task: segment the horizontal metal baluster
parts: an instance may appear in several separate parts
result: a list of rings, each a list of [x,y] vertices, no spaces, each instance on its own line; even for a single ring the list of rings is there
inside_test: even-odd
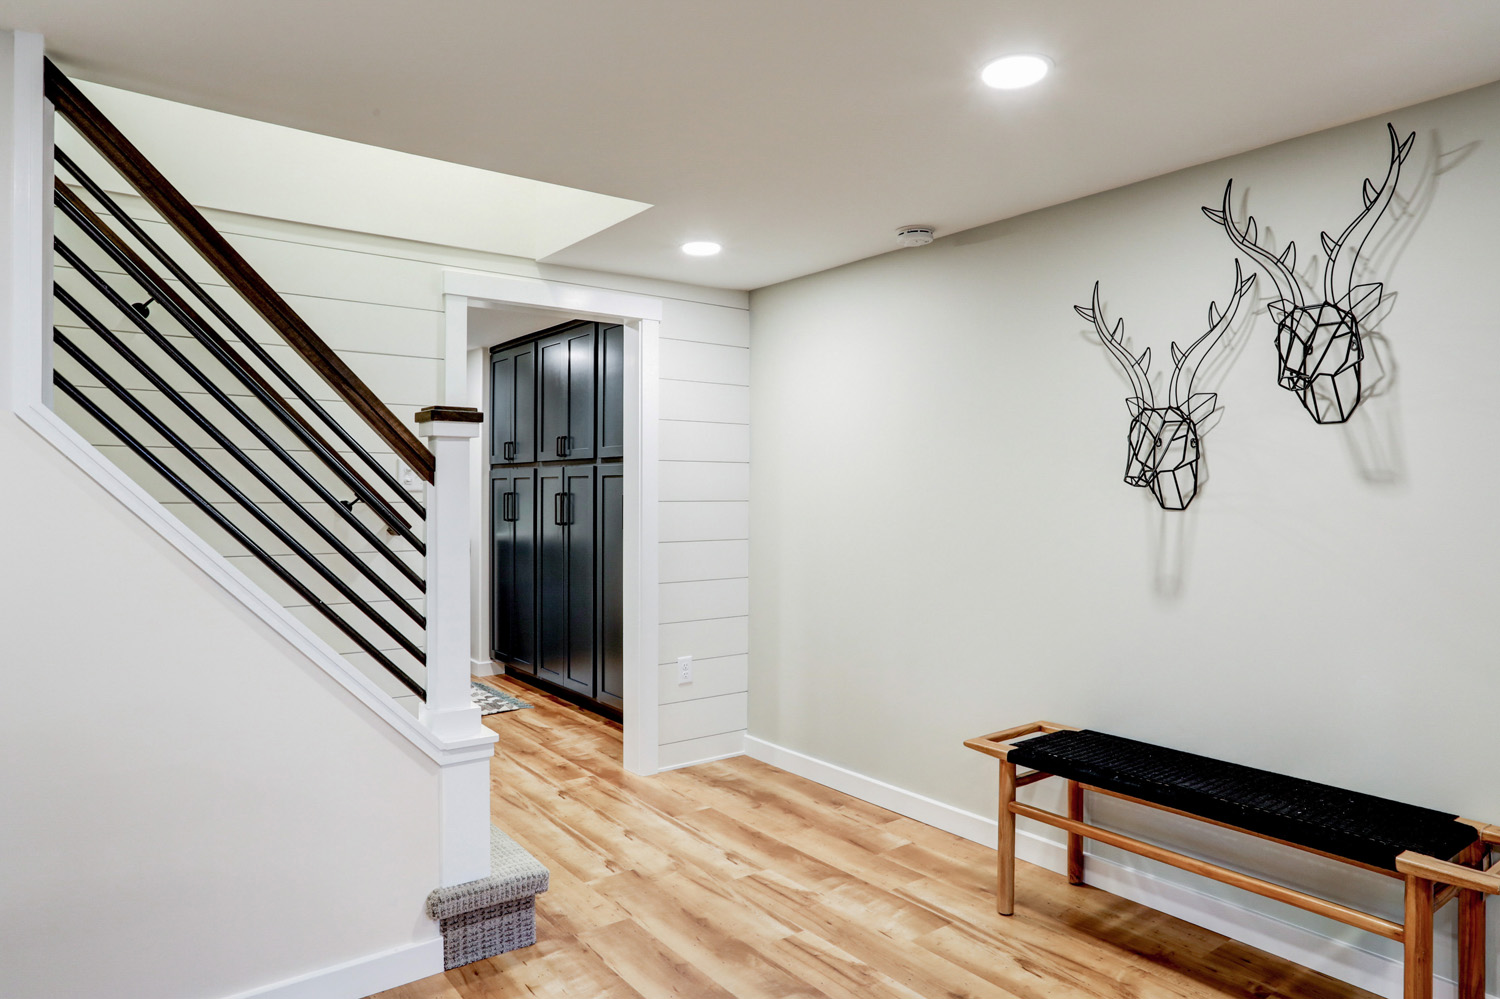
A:
[[[405,650],[419,660],[425,661],[425,653],[382,615],[377,612],[330,568],[296,539],[283,527],[196,450],[138,400],[133,394],[99,366],[80,352],[73,355],[106,388],[236,502],[250,513],[264,527],[375,623]]]
[[[57,148],[55,155],[58,162],[125,228],[154,256],[268,368],[337,436],[352,450],[410,507],[420,516],[426,517],[425,507],[336,420],[294,380],[264,347],[257,341],[130,216],[61,150]]]
[[[415,622],[425,627],[425,617],[376,571],[355,553],[209,420],[92,315],[84,314],[79,317],[113,349],[193,422],[234,458],[340,555]],[[60,330],[54,329],[54,342],[98,378],[97,365]]]
[[[331,508],[336,509],[345,520],[412,582],[425,590],[425,583],[420,575],[408,565],[363,523],[247,413],[187,358],[151,323],[134,309],[61,240],[54,237],[54,245],[85,279],[187,373],[201,387],[281,460]],[[54,296],[81,318],[90,313],[61,285],[54,282]]]
[[[155,294],[160,304],[246,388],[334,472],[337,477],[373,506],[385,503],[356,477],[341,467],[337,459],[317,437],[309,433],[275,396],[246,373],[237,359],[211,337],[203,335],[196,325],[149,276],[96,225],[74,205],[64,198],[55,198],[54,202],[74,223],[142,288]],[[77,268],[91,275],[90,282],[111,297],[114,290],[71,250],[65,250],[64,255]],[[425,543],[406,526],[398,523],[388,525],[420,552],[425,553]]]
[[[340,616],[299,579],[255,542],[211,503],[189,485],[145,446],[130,434],[60,373],[54,372],[54,384],[201,510],[311,605],[378,662],[409,690],[425,699],[425,690],[351,625]]]
[[[71,208],[70,219],[81,214],[91,226],[100,232],[152,282],[148,303],[162,295],[174,316],[183,313],[193,322],[188,331],[197,339],[210,339],[234,360],[236,367],[263,387],[301,428],[318,441],[330,461],[336,462],[342,475],[357,482],[365,490],[361,498],[370,497],[379,501],[371,506],[381,518],[394,530],[411,526],[322,436],[300,412],[294,410],[264,376],[237,353],[227,339],[200,316],[189,302],[176,292],[164,278],[160,277],[147,261],[119,235],[60,178],[54,180],[54,203],[66,202]]]

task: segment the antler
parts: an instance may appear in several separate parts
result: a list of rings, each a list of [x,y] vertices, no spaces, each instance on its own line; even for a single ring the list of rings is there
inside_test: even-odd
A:
[[[1248,216],[1242,232],[1232,217],[1231,201],[1232,179],[1226,184],[1221,210],[1217,210],[1204,206],[1202,210],[1206,216],[1223,227],[1234,244],[1264,267],[1275,284],[1280,299],[1298,308],[1304,305],[1301,287],[1294,274],[1296,252],[1294,242],[1289,241],[1279,258],[1257,244],[1258,230],[1254,216]]]
[[[1124,345],[1123,330],[1123,319],[1118,320],[1113,332],[1103,322],[1099,285],[1096,281],[1093,292],[1092,307],[1075,306],[1075,311],[1082,317],[1093,324],[1101,341],[1122,367],[1132,384],[1135,394],[1132,398],[1143,408],[1154,408],[1154,398],[1149,378],[1150,348],[1146,348],[1138,358],[1132,356]]]
[[[1398,141],[1398,135],[1392,124],[1387,123],[1391,149],[1388,171],[1378,192],[1366,177],[1362,190],[1364,208],[1335,241],[1326,231],[1321,234],[1322,245],[1328,257],[1324,275],[1326,301],[1336,302],[1347,295],[1352,297],[1355,266],[1363,246],[1389,204],[1399,179],[1400,167],[1411,150],[1415,136],[1414,131],[1403,141]],[[1347,252],[1355,233],[1362,229],[1357,242],[1353,242],[1353,252]]]
[[[1231,325],[1245,293],[1254,282],[1256,275],[1252,274],[1247,278],[1242,278],[1240,262],[1236,257],[1234,289],[1222,313],[1218,312],[1216,303],[1211,302],[1208,312],[1210,328],[1183,351],[1179,349],[1175,341],[1171,345],[1171,352],[1174,362],[1174,372],[1169,383],[1169,406],[1195,411],[1188,414],[1196,421],[1199,417],[1195,412],[1205,401],[1211,412],[1214,398],[1212,393],[1195,405],[1191,391],[1192,382],[1203,360]]]

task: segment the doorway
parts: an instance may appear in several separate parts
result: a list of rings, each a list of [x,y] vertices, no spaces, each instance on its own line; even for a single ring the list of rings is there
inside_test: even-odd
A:
[[[658,768],[657,412],[659,299],[553,281],[449,270],[445,275],[445,398],[483,410],[489,428],[488,384],[491,348],[560,324],[585,322],[619,327],[623,365],[622,419],[623,449],[616,479],[622,529],[620,541],[620,709],[624,732],[624,767],[635,774],[655,774]],[[491,524],[490,451],[476,448],[471,546],[473,607],[487,608],[493,605],[488,554]],[[489,613],[476,613],[471,641],[471,667],[478,676],[503,671],[493,658]]]

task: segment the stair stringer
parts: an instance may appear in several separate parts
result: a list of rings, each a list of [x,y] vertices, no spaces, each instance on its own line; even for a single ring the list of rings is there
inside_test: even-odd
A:
[[[51,410],[38,403],[30,403],[14,411],[20,419],[213,580],[220,587],[359,700],[371,712],[443,768],[490,758],[497,736],[488,730],[469,739],[443,739],[402,707],[365,674],[357,669],[136,483]]]

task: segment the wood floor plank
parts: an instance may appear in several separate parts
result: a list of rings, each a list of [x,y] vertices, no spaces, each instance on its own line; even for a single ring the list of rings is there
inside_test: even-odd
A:
[[[382,993],[375,999],[1086,999],[1375,999],[1369,994],[1181,921],[1024,863],[1019,865],[1016,915],[1002,918],[993,911],[994,851],[744,757],[643,777],[623,771],[621,727],[507,678],[491,678],[492,685],[536,706],[484,719],[500,737],[492,767],[492,819],[551,870],[551,890],[538,897],[538,944]]]
[[[828,904],[821,893],[808,891],[770,872],[741,878],[737,884],[747,898],[787,922],[800,923],[806,930],[838,943],[839,947],[874,970],[925,996],[961,996],[970,999],[1014,999],[1014,994],[982,979],[967,970],[938,959],[911,946],[902,933],[886,925],[870,924]]]
[[[831,999],[926,999],[919,994],[875,970],[816,934],[807,932],[799,932],[776,942],[771,951],[780,965],[816,987]]]
[[[823,993],[774,962],[766,955],[766,945],[789,936],[789,929],[763,911],[725,897],[722,885],[712,890],[683,878],[645,878],[632,871],[610,879],[609,890],[643,928],[739,999],[758,999],[762,997],[798,997],[802,999],[829,999]]]
[[[628,919],[589,932],[581,937],[581,941],[592,950],[618,975],[648,999],[734,999],[733,994],[721,988],[700,971],[638,924]]]

